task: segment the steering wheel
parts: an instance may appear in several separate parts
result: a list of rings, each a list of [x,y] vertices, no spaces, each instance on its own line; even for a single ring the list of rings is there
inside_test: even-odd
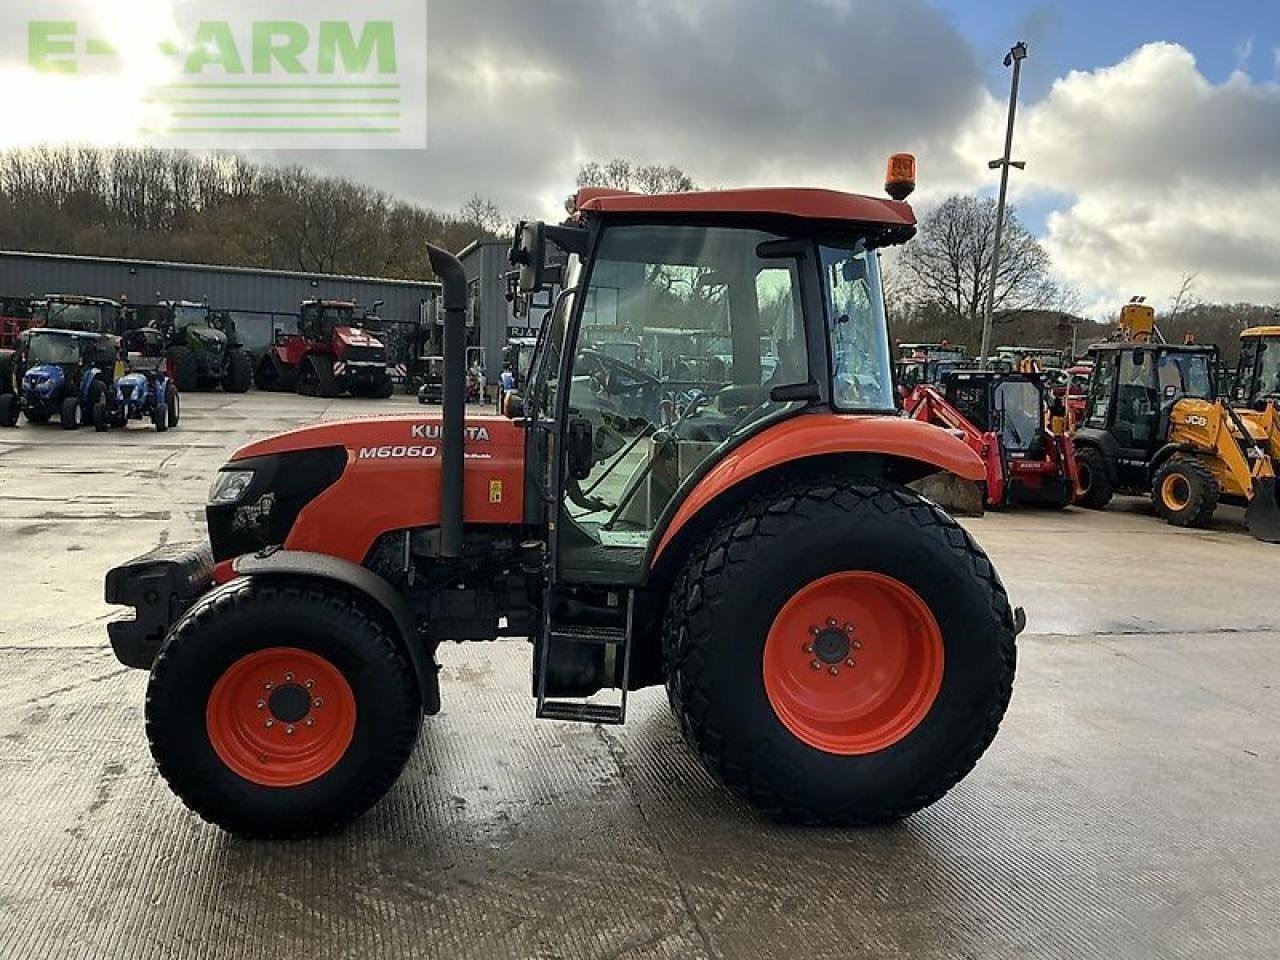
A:
[[[597,373],[604,374],[604,382],[597,383],[605,394],[616,395],[642,394],[646,388],[661,387],[662,380],[647,371],[593,348],[585,347],[578,351],[578,360],[586,359],[596,363],[597,371],[584,371],[593,376]],[[617,374],[637,382],[621,387],[616,386]]]

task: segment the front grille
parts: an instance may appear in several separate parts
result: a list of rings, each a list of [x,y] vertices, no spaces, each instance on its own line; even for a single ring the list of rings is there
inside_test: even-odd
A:
[[[346,349],[344,359],[348,362],[368,362],[385,363],[386,352],[384,347],[362,346],[353,346]]]

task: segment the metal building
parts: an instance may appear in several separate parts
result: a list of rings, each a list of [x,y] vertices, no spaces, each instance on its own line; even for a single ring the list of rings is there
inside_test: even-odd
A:
[[[49,293],[77,294],[123,299],[134,304],[153,304],[159,299],[206,301],[215,308],[230,310],[235,316],[238,334],[251,350],[265,349],[277,330],[294,330],[300,301],[314,298],[350,300],[365,308],[380,300],[385,302],[378,312],[387,327],[388,351],[393,359],[410,360],[425,332],[431,334],[437,322],[440,285],[435,283],[198,264],[89,257],[54,254],[0,251],[0,297],[36,297]]]
[[[491,386],[497,386],[502,369],[503,349],[512,337],[536,336],[539,317],[537,313],[531,318],[516,318],[507,295],[506,275],[512,269],[507,259],[511,242],[503,240],[480,240],[470,244],[458,255],[464,267],[468,283],[467,317],[469,330],[469,343],[484,349],[486,382]]]

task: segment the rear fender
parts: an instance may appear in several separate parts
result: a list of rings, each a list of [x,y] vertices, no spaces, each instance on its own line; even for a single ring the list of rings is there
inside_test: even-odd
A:
[[[761,432],[728,453],[684,496],[659,538],[649,564],[650,571],[665,568],[684,552],[675,546],[678,541],[687,543],[691,534],[705,529],[731,505],[739,502],[763,484],[781,482],[804,469],[835,469],[889,477],[904,484],[938,472],[947,472],[974,483],[985,480],[988,473],[981,457],[959,438],[937,426],[903,417],[816,414],[795,416]]]
[[[268,553],[243,555],[231,562],[231,569],[236,576],[259,577],[298,577],[335,583],[368,599],[388,615],[396,628],[403,649],[413,665],[425,711],[430,716],[440,711],[438,667],[425,652],[417,637],[417,622],[411,607],[389,582],[369,569],[338,557],[302,551],[277,550]]]
[[[1155,452],[1151,460],[1148,470],[1148,481],[1152,480],[1156,472],[1175,454],[1181,452],[1198,452],[1199,448],[1189,443],[1167,443]]]

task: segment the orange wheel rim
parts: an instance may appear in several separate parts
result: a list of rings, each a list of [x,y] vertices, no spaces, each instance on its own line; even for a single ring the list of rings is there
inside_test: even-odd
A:
[[[1190,485],[1186,478],[1179,474],[1170,474],[1164,478],[1161,489],[1161,496],[1165,503],[1171,510],[1179,511],[1187,507],[1191,499]]]
[[[356,700],[345,677],[330,661],[316,654],[296,648],[274,647],[251,653],[234,662],[215,683],[206,707],[206,730],[215,753],[233,772],[255,784],[270,787],[294,787],[322,777],[340,761],[353,739],[356,716]]]
[[[777,717],[790,732],[811,747],[838,755],[862,755],[880,751],[902,740],[925,718],[936,699],[943,678],[944,650],[941,630],[927,605],[916,592],[897,579],[871,572],[843,572],[822,577],[799,590],[778,612],[766,640],[762,667],[766,694]]]

